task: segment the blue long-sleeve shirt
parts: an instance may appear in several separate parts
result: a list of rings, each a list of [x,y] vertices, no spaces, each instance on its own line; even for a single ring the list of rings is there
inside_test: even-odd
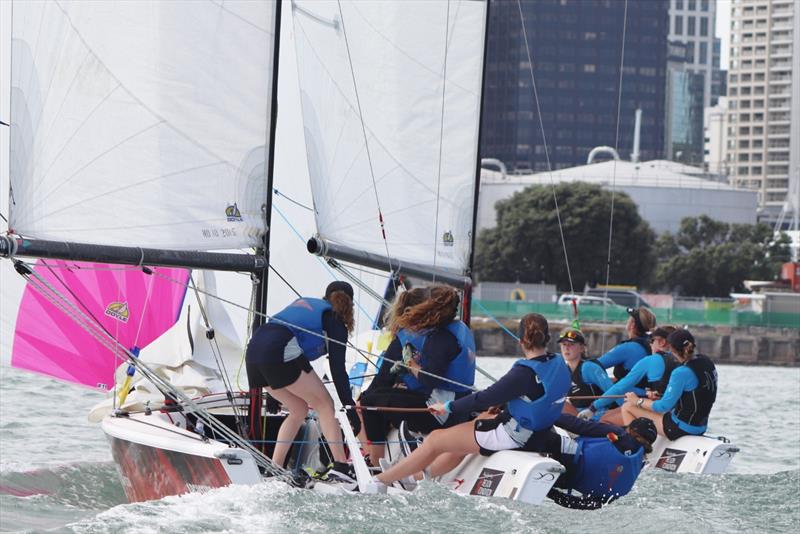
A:
[[[502,405],[518,397],[526,396],[532,401],[544,395],[544,387],[537,381],[535,372],[527,366],[514,366],[496,382],[484,390],[476,392],[451,402],[449,406],[451,413],[458,415],[464,415],[485,410],[490,407]]]
[[[668,411],[673,410],[683,393],[693,391],[699,386],[699,382],[694,372],[688,367],[684,365],[677,368],[673,371],[663,397],[652,404],[652,410],[659,413],[664,413]],[[673,412],[671,416],[674,422],[682,429],[687,432],[694,434],[701,434],[706,431],[707,426],[690,425],[678,419]]]
[[[582,364],[580,373],[583,381],[587,384],[597,386],[605,392],[615,384],[608,375],[604,368],[589,362]]]
[[[617,365],[622,364],[626,370],[630,370],[636,363],[647,355],[647,351],[637,342],[625,342],[615,346],[605,354],[596,359],[605,369],[613,368]]]
[[[645,376],[649,382],[659,381],[663,376],[665,371],[664,359],[658,354],[654,354],[646,357],[638,361],[629,372],[627,375],[614,384],[609,389],[605,390],[605,394],[609,396],[616,395],[621,395],[628,392],[635,392],[638,396],[642,396],[646,393],[642,388],[635,387]],[[621,406],[624,401],[621,399],[617,400],[604,398],[595,400],[592,404],[594,408],[598,410],[605,409],[615,403]]]

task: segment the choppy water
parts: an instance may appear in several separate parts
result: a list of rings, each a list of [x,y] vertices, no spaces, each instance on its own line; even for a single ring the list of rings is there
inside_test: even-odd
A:
[[[85,420],[88,409],[101,398],[98,394],[6,368],[0,369],[0,531],[113,532],[388,532],[800,532],[800,369],[720,366],[720,391],[708,433],[726,435],[742,448],[727,475],[716,477],[672,474],[654,470],[643,473],[632,494],[595,513],[565,510],[550,503],[536,507],[508,501],[458,496],[434,484],[426,483],[415,493],[398,497],[376,496],[325,496],[272,482],[250,487],[232,487],[145,503],[127,504],[102,431]],[[498,376],[510,366],[511,359],[481,358],[481,366]]]

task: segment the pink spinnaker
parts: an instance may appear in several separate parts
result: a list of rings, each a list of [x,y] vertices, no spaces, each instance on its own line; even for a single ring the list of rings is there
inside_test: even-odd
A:
[[[95,320],[126,349],[143,348],[169,329],[177,321],[186,291],[189,275],[188,269],[152,268],[154,274],[149,275],[136,268],[127,269],[119,266],[52,260],[38,260],[34,270],[70,302],[76,304],[96,325]],[[111,351],[28,283],[23,294],[17,318],[11,362],[12,366],[95,388],[106,389],[113,387],[115,370],[126,358],[125,352],[118,348]]]

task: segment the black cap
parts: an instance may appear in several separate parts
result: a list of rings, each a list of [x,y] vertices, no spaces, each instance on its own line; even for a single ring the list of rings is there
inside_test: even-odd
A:
[[[640,334],[645,334],[646,330],[641,320],[639,313],[639,308],[635,308],[627,307],[626,311],[634,320],[637,329]]]
[[[333,292],[337,291],[341,291],[345,293],[352,299],[354,298],[354,291],[352,286],[348,282],[342,281],[334,281],[329,284],[326,289],[324,298],[327,300]]]
[[[570,328],[562,330],[559,336],[558,343],[576,343],[585,344],[585,339],[581,331],[576,329]]]
[[[628,425],[628,429],[633,431],[643,438],[651,444],[657,439],[658,433],[654,422],[648,418],[640,417],[635,419]]]
[[[682,350],[688,343],[695,345],[695,340],[692,334],[688,330],[684,329],[678,329],[671,333],[667,338],[667,343],[676,349]]]
[[[663,327],[658,327],[651,331],[650,333],[650,337],[660,337],[666,340],[670,333],[670,331]]]

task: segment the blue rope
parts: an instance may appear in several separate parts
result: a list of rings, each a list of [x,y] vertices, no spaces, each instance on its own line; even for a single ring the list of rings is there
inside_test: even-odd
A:
[[[274,209],[286,223],[296,236],[304,243],[306,242],[302,235],[290,222],[284,213],[273,203],[273,207]],[[322,265],[334,280],[339,280],[333,271],[322,258],[316,257],[317,261]],[[354,302],[359,309],[369,321],[372,321],[372,317],[359,302]],[[289,198],[283,195],[285,198]]]
[[[519,341],[519,337],[513,333],[506,327],[494,316],[485,308],[480,300],[474,300],[485,314],[498,325],[508,334],[516,340]]]

